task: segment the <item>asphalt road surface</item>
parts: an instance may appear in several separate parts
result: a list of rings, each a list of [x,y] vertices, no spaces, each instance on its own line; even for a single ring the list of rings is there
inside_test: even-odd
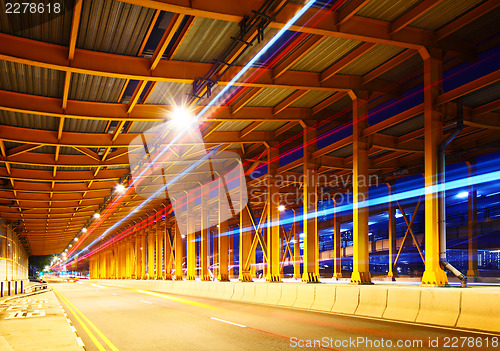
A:
[[[254,351],[304,349],[365,350],[500,350],[500,338],[494,335],[459,331],[452,329],[429,327],[364,318],[282,308],[161,293],[144,290],[118,288],[81,281],[77,283],[51,284],[83,342],[86,350],[249,350]]]

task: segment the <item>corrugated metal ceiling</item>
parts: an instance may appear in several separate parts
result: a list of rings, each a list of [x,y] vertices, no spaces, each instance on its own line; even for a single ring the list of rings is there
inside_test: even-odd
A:
[[[192,86],[191,84],[179,83],[159,82],[155,87],[151,93],[147,101],[148,104],[155,104],[170,105],[174,104],[181,105],[188,99],[187,93],[191,92]]]
[[[314,72],[321,72],[327,69],[327,68],[361,44],[363,42],[348,39],[328,37],[319,44],[291,67],[290,70]]]
[[[304,95],[296,101],[290,105],[290,107],[301,108],[311,108],[313,107],[322,101],[334,94],[334,92],[328,91],[309,91]]]
[[[45,116],[21,113],[4,110],[0,110],[0,124],[3,125],[14,126],[24,128],[36,129],[45,130],[50,130],[54,131],[58,130],[59,118],[49,116]]]
[[[69,95],[69,100],[79,100],[99,102],[117,103],[121,92],[125,84],[126,80],[122,79],[81,74],[75,73],[77,74],[72,74]]]
[[[423,0],[372,0],[358,11],[356,15],[380,20],[392,22],[401,16]]]
[[[440,28],[474,7],[485,0],[444,0],[411,23],[410,25],[416,27],[434,31]]]
[[[283,100],[295,91],[294,89],[267,88],[265,88],[246,105],[252,107],[273,107]]]
[[[236,36],[239,31],[238,23],[222,21],[199,17],[196,17],[191,28],[182,42],[172,59],[184,61],[209,62],[218,57],[231,42],[230,36]]]
[[[364,75],[385,62],[404,50],[405,49],[393,46],[383,45],[377,45],[370,50],[364,54],[359,58],[337,73],[340,74],[360,76]]]
[[[217,126],[217,131],[227,131],[225,132],[233,131],[237,131],[239,132],[252,123],[251,121],[232,121],[223,123],[218,127]]]
[[[111,0],[84,0],[83,5],[77,43],[77,47],[85,49],[132,56],[136,56],[143,41],[154,14],[155,10],[148,8]]]
[[[104,133],[108,121],[102,120],[75,119],[65,119],[63,129],[63,131],[70,132],[94,133]]]
[[[28,94],[52,97],[62,97],[64,79],[64,72],[40,67],[31,66],[14,62],[0,60],[0,89],[5,90]]]
[[[257,131],[274,131],[281,127],[282,126],[288,122],[284,121],[269,121],[263,123],[258,127],[254,130]]]
[[[72,18],[73,0],[66,0],[62,2],[60,0],[58,3],[63,4],[63,12],[59,15],[45,11],[41,14],[39,13],[29,16],[18,16],[11,14],[7,14],[5,4],[8,2],[14,3],[20,1],[2,1],[2,9],[0,12],[0,32],[35,40],[67,46],[69,43],[69,39],[71,28]],[[27,0],[23,2],[29,3]],[[39,2],[31,2],[34,3],[41,3]],[[10,20],[15,19],[14,22]],[[55,1],[51,3],[57,3]]]

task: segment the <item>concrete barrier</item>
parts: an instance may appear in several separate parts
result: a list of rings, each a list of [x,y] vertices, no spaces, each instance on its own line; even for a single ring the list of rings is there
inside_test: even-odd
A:
[[[222,299],[229,300],[231,300],[233,295],[235,283],[231,282],[221,282],[220,284],[223,286],[224,290],[223,289]]]
[[[269,283],[251,283],[254,284],[255,292],[252,302],[257,303],[264,304],[264,302],[268,294]]]
[[[313,304],[311,305],[311,309],[316,310],[330,312],[334,304],[335,300],[335,294],[336,286],[329,284],[317,284],[315,291],[315,298]]]
[[[294,308],[310,309],[312,304],[313,304],[315,297],[315,288],[316,284],[309,284],[303,283],[305,284],[298,284],[297,289],[297,296],[296,300],[293,305]]]
[[[206,297],[209,298],[214,298],[216,295],[218,287],[221,283],[219,282],[210,282],[206,281],[208,282],[204,282],[204,284],[208,284],[208,291]]]
[[[249,284],[250,283],[245,283],[237,282],[239,283],[234,283],[233,287],[234,289],[233,294],[231,298],[231,300],[236,301],[241,301],[244,292],[244,288],[245,284]]]
[[[358,306],[359,300],[359,286],[336,286],[336,293],[335,302],[331,310],[332,312],[339,313],[350,314],[354,314]]]
[[[359,303],[355,313],[357,315],[373,317],[381,318],[386,308],[387,304],[387,287],[369,286],[360,286],[359,295]]]
[[[255,294],[255,287],[256,283],[246,282],[248,283],[242,283],[244,287],[243,295],[242,296],[241,301],[244,302],[252,302],[254,298]]]
[[[194,291],[194,292],[193,296],[206,297],[208,295],[210,287],[211,282],[203,282],[199,281],[201,282],[196,282],[196,284],[198,289]]]
[[[388,289],[387,300],[387,308],[381,318],[411,322],[415,322],[419,311],[420,303],[420,289],[392,287]]]
[[[461,291],[457,289],[427,288],[421,288],[421,300],[419,313],[415,321],[419,323],[447,326],[451,327],[456,325],[460,310],[460,299]]]
[[[483,330],[500,333],[500,291],[488,291],[485,289],[465,289],[461,291],[461,311],[456,326],[460,328],[465,328]]]
[[[297,284],[293,283],[283,283],[282,287],[281,296],[277,304],[277,305],[282,306],[292,307],[294,304],[297,298]]]
[[[268,283],[267,295],[263,303],[269,305],[277,305],[279,300],[280,300],[282,292],[282,287],[283,283],[270,283],[269,285]]]

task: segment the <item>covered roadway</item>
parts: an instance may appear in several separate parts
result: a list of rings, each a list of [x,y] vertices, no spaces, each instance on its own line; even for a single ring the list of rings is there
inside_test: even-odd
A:
[[[0,21],[0,282],[27,280],[28,256],[51,255],[50,274],[83,278],[76,284],[52,284],[56,298],[73,313],[67,313],[87,349],[249,349],[290,349],[292,336],[304,340],[355,337],[424,340],[423,350],[430,337],[497,337],[500,329],[497,285],[500,281],[500,101],[499,0],[308,0],[195,0],[71,0],[42,12],[10,13],[4,0]]]

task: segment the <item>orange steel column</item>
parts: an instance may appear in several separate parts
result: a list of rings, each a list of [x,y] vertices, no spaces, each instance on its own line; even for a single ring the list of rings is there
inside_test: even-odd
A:
[[[469,185],[468,190],[468,266],[467,277],[479,277],[480,275],[478,270],[477,259],[477,198],[477,191],[475,185]],[[474,176],[476,172],[476,166],[475,161],[468,161],[466,162],[468,169],[468,176],[469,178]]]
[[[341,225],[341,217],[338,212],[338,207],[334,199],[334,207],[335,205],[334,212],[334,265],[333,278],[342,278],[341,265],[341,231],[340,233]]]
[[[219,208],[217,209],[218,217],[217,223],[218,223],[217,229],[218,245],[218,261],[219,265],[218,272],[218,281],[229,281],[229,255],[228,257],[229,249],[229,230],[228,221],[223,221],[223,216],[225,211],[230,210],[225,206],[227,199],[224,185],[221,179],[219,179],[218,188],[218,204]]]
[[[156,234],[155,232],[156,241],[156,279],[163,279],[163,243],[165,227],[163,224],[161,227],[157,220],[156,229]]]
[[[233,278],[235,274],[235,270],[234,268],[235,264],[234,257],[234,237],[232,234],[228,236],[229,243],[228,246],[229,248],[228,253],[228,277],[229,279]]]
[[[147,268],[146,264],[147,258],[146,253],[147,247],[146,249],[147,244],[146,237],[146,233],[145,229],[142,229],[141,234],[141,279],[147,279]]]
[[[148,279],[154,279],[155,277],[155,239],[156,235],[155,230],[151,225],[148,229],[148,254],[147,258],[148,264],[148,273],[147,275]]]
[[[163,239],[164,261],[164,266],[163,279],[167,280],[171,280],[172,278],[171,273],[172,261],[172,257],[171,253],[172,249],[171,244],[171,240],[170,229],[168,228],[166,222],[163,231]]]
[[[140,232],[136,232],[134,236],[135,246],[135,279],[141,279],[141,236]]]
[[[209,272],[209,264],[210,266],[209,257],[209,243],[210,237],[208,225],[208,207],[209,193],[205,194],[201,194],[202,199],[200,206],[201,206],[200,211],[201,216],[200,221],[201,221],[200,242],[199,256],[200,268],[200,279],[203,281],[210,281],[211,279]]]
[[[175,225],[173,228],[175,229],[174,238],[175,261],[175,280],[183,280],[183,264],[184,248],[184,244],[183,239],[178,226],[177,221],[175,221]]]
[[[280,238],[279,215],[280,196],[276,177],[276,171],[279,165],[279,149],[277,149],[277,143],[270,143],[271,150],[268,154],[268,175],[266,179],[267,191],[267,259],[268,257],[267,268],[266,281],[273,282],[281,281],[280,272]]]
[[[187,269],[187,280],[196,280],[196,268],[197,264],[196,257],[196,244],[195,221],[196,219],[190,214],[194,205],[194,199],[188,197],[187,204],[187,245],[186,243],[187,255],[186,261]]]
[[[315,128],[316,121],[307,121],[303,140],[304,160],[303,169],[304,173],[303,194],[303,210],[304,214],[303,231],[304,235],[303,242],[304,246],[303,253],[303,270],[302,281],[307,282],[319,282],[319,255],[317,209],[318,198],[317,193],[317,174],[316,165],[314,160],[312,154],[317,148],[316,140],[317,132]]]
[[[252,281],[251,269],[249,264],[246,263],[251,262],[251,258],[252,254],[251,249],[253,236],[252,233],[251,222],[248,208],[244,208],[240,213],[239,243],[239,280],[247,282],[248,281]],[[222,252],[224,250],[219,241],[219,252]],[[219,257],[223,257],[220,254]]]
[[[218,277],[218,232],[217,230],[217,234],[213,234],[212,230],[211,232],[210,230],[209,233],[212,233],[213,237],[212,244],[212,257],[213,273],[215,277]]]
[[[350,93],[353,103],[353,206],[353,271],[351,277],[351,282],[360,284],[365,283],[371,283],[371,276],[369,272],[369,240],[368,231],[369,208],[364,201],[368,201],[368,143],[366,137],[362,137],[363,130],[368,127],[368,98],[367,94]]]
[[[397,272],[398,271],[394,272],[394,255],[396,251],[396,216],[395,218],[396,212],[396,207],[394,202],[392,198],[392,185],[387,182],[389,199],[388,202],[388,215],[389,219],[388,228],[388,277],[393,278],[398,276]]]
[[[438,203],[439,193],[437,188],[438,184],[438,149],[443,137],[442,133],[443,127],[440,114],[434,107],[436,99],[442,91],[442,86],[441,82],[442,78],[442,54],[439,52],[435,52],[430,49],[421,49],[420,53],[424,61],[424,147],[425,157],[424,161],[425,169],[425,174],[424,178],[425,184],[425,268],[422,280],[422,284],[445,286],[448,282],[447,276],[440,265],[439,228],[439,208]]]
[[[294,213],[294,224],[293,222],[294,230],[294,240],[293,244],[294,248],[294,265],[293,263],[294,271],[294,278],[296,279],[300,279],[301,277],[301,260],[300,239],[300,235],[302,232],[302,222],[295,219],[295,209],[292,209]]]

